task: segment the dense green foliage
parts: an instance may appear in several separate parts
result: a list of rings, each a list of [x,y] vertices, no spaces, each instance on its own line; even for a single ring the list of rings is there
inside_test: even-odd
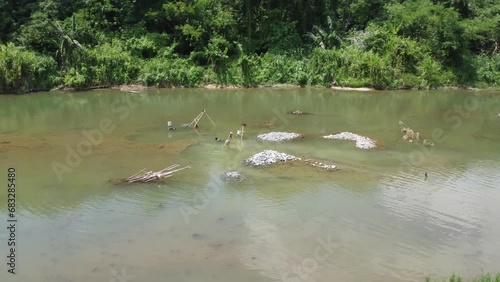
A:
[[[430,88],[446,86],[489,87],[500,88],[500,2],[493,0],[302,0],[280,1],[258,0],[149,0],[0,0],[0,92],[22,92],[64,86],[79,88],[99,87],[118,84],[139,83],[151,86],[182,86],[193,87],[211,83],[247,86],[274,84],[364,86],[379,88]]]
[[[34,52],[25,50],[24,48],[15,46],[11,43],[4,45],[0,45],[0,92],[28,91],[40,89],[45,89],[57,83],[57,78],[53,77],[58,75],[56,63],[51,57],[43,55],[39,55]]]

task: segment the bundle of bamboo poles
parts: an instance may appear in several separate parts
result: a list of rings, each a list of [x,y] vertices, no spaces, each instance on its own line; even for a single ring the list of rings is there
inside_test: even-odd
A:
[[[190,166],[186,166],[186,167],[175,169],[180,166],[177,164],[175,164],[156,172],[152,171],[145,171],[145,168],[131,176],[127,178],[123,179],[113,179],[110,181],[114,184],[125,183],[148,182],[161,179],[167,178],[172,176],[176,173],[185,169],[191,168]]]
[[[433,142],[426,140],[428,139],[423,138],[419,131],[415,131],[407,126],[404,122],[400,121],[399,120],[400,130],[401,128],[401,133],[403,133],[403,140],[407,140],[410,142],[417,141],[415,142],[420,142],[427,146],[434,146]]]

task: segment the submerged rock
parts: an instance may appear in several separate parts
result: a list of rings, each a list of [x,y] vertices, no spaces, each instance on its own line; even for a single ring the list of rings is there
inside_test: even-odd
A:
[[[343,132],[333,135],[327,135],[322,137],[326,139],[345,140],[349,140],[356,141],[356,147],[360,148],[361,149],[371,149],[376,148],[376,146],[375,141],[367,137],[359,135],[354,133],[348,132]]]
[[[281,162],[285,162],[297,160],[300,160],[300,158],[290,155],[272,150],[265,150],[265,151],[258,153],[244,161],[245,165],[251,165],[256,167],[270,165],[275,164]]]
[[[311,166],[323,169],[330,171],[336,170],[339,168],[335,165],[331,164],[326,164],[319,162],[310,160],[306,160],[306,163],[309,163]]]
[[[242,173],[238,171],[226,171],[221,174],[221,178],[225,181],[242,181],[246,179],[246,176]]]
[[[197,239],[203,239],[204,237],[205,236],[198,233],[193,233],[192,236],[192,238]]]
[[[294,110],[296,111],[291,111],[286,114],[299,115],[312,115],[312,113],[304,112],[300,110]]]
[[[258,141],[273,142],[282,142],[292,140],[297,138],[301,136],[301,135],[297,133],[281,132],[271,132],[269,133],[261,134],[256,137]]]

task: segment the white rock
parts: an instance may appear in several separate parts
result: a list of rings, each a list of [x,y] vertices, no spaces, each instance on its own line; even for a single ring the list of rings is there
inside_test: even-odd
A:
[[[240,172],[236,171],[227,171],[225,173],[224,171],[224,175],[227,177],[232,178],[237,178],[242,176]]]
[[[363,149],[372,149],[376,147],[375,141],[367,137],[356,134],[349,132],[343,132],[333,135],[327,135],[322,137],[326,139],[345,140],[349,140],[356,141],[356,147]]]
[[[281,142],[291,140],[300,137],[300,134],[296,133],[280,132],[273,132],[269,133],[261,134],[257,136],[257,140],[261,141],[272,142]]]
[[[246,177],[240,172],[238,171],[226,171],[221,174],[221,178],[224,180],[229,181],[238,181],[245,180]]]
[[[258,153],[244,161],[245,164],[248,165],[257,166],[255,167],[262,166],[271,165],[280,162],[285,162],[289,161],[300,160],[301,159],[294,156],[272,150],[265,150],[265,151]]]
[[[301,161],[303,160],[301,158],[272,150],[266,150],[259,153],[245,160],[244,163],[247,165],[251,165],[257,167],[270,165],[275,164],[281,162],[286,162],[298,160]],[[339,169],[336,165],[331,164],[327,164],[309,159],[304,159],[303,161],[311,166],[316,167],[330,171]]]

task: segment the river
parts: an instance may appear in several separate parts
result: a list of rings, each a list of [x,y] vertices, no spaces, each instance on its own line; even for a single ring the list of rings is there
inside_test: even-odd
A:
[[[70,93],[39,93],[27,95],[0,95],[0,188],[0,244],[2,281],[104,281],[222,281],[424,281],[427,274],[440,279],[456,273],[468,279],[482,272],[500,271],[500,117],[500,94],[486,91],[402,91],[352,92],[324,89],[253,89],[231,90],[175,89],[129,93],[110,90]],[[327,171],[306,166],[287,165],[259,168],[245,166],[242,161],[265,148],[337,165],[339,171]],[[7,272],[7,178],[8,167],[16,168],[17,242],[16,276]],[[159,170],[174,163],[192,166],[161,183],[112,185],[110,179],[127,177],[144,168]],[[378,148],[370,150],[357,149],[350,141],[326,140],[321,136],[349,130],[376,140]],[[255,135],[272,131],[298,132],[305,138],[285,143],[258,143]],[[431,147],[403,140],[398,121],[402,121],[435,144]],[[214,138],[225,139],[230,131],[237,132],[242,122],[247,124],[244,138],[225,149]],[[239,170],[248,177],[242,182],[224,182],[219,176],[225,170]],[[191,122],[205,108],[214,125],[204,116],[197,130],[180,128],[182,124]],[[172,121],[177,131],[167,131],[167,121]],[[297,109],[309,114],[291,115]]]

